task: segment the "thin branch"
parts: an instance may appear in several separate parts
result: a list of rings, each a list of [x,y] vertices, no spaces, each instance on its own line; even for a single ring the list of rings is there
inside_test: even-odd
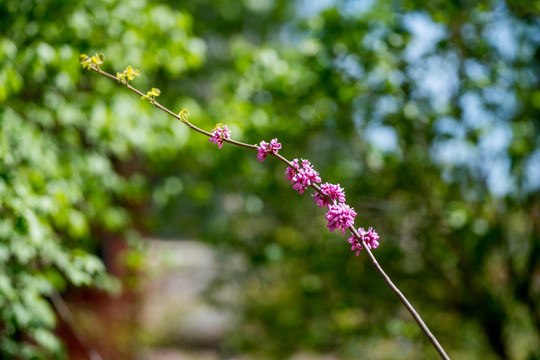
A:
[[[387,275],[377,261],[375,257],[363,239],[353,225],[349,229],[366,251],[373,266],[382,278],[385,283],[387,284],[400,300],[437,351],[442,359],[446,360],[450,360],[450,358],[436,339],[413,306]],[[201,129],[192,124],[184,118],[163,106],[154,100],[150,101],[158,108],[181,121],[194,130],[211,138],[211,133]],[[257,150],[259,146],[244,143],[230,139],[223,138],[223,141],[235,145],[251,149]],[[268,153],[289,166],[293,166],[293,163],[281,155],[276,153]],[[95,71],[112,79],[119,81],[117,77],[101,70],[99,67],[91,67],[91,70]],[[321,195],[325,197],[330,203],[336,203],[327,195],[322,193],[321,188],[316,184],[309,185]],[[143,97],[146,95],[125,82],[124,85],[130,90]]]
[[[411,315],[428,338],[441,357],[446,360],[451,360],[436,338],[431,332],[421,317],[412,305],[399,289],[391,280],[379,264],[370,249],[354,227],[350,227],[352,234],[361,242],[363,249],[367,252],[372,264],[376,270],[391,289],[401,301]]]

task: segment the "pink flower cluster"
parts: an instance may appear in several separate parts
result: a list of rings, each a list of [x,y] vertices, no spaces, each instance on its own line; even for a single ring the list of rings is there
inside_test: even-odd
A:
[[[343,234],[345,234],[345,230],[350,227],[354,225],[354,217],[358,214],[349,205],[342,203],[334,205],[329,205],[329,209],[326,215],[326,219],[328,220],[327,226],[331,232],[337,229],[341,228]]]
[[[354,219],[357,215],[353,208],[346,204],[345,193],[344,189],[338,183],[337,185],[326,182],[320,186],[320,192],[312,195],[315,202],[320,208],[327,207],[328,209],[326,216],[327,226],[330,232],[340,228],[344,235],[346,230],[354,226]],[[304,159],[298,160],[296,157],[290,164],[285,171],[286,177],[293,185],[293,189],[297,190],[302,195],[308,187],[316,183],[321,183],[321,177],[308,160]],[[262,140],[257,148],[257,159],[262,162],[268,154],[277,154],[279,149],[282,147],[275,137],[269,144]],[[366,231],[362,228],[358,228],[358,233],[369,249],[376,249],[379,245],[379,237],[376,231],[371,227]],[[225,125],[224,129],[216,128],[210,141],[217,143],[221,147],[222,137],[231,135]],[[348,238],[348,242],[352,245],[351,250],[356,251],[357,257],[363,248],[362,243],[354,235]]]
[[[327,226],[332,233],[335,229],[340,229],[344,235],[346,229],[354,225],[354,219],[357,214],[349,205],[345,204],[345,194],[344,189],[337,185],[326,183],[321,186],[321,192],[313,195],[315,201],[321,208],[327,206],[329,210],[325,216],[328,221]],[[305,159],[301,159],[301,165],[296,157],[285,171],[287,178],[293,184],[293,188],[301,194],[313,183],[320,183],[321,179],[318,172],[314,170],[310,162]]]
[[[223,145],[223,139],[230,139],[231,133],[232,132],[228,129],[227,125],[218,124],[214,129],[212,133],[212,137],[209,138],[209,141],[214,143],[217,144],[219,149],[221,149]]]
[[[364,241],[369,249],[376,249],[379,245],[379,236],[375,230],[371,226],[366,232],[363,228],[358,228],[358,232],[360,236]],[[362,243],[354,235],[350,237],[349,236],[348,241],[352,245],[351,250],[356,252],[356,256],[358,256],[360,252],[363,248]]]
[[[295,158],[292,162],[292,167],[289,166],[285,172],[287,176],[287,180],[290,180],[293,185],[293,189],[297,190],[301,194],[313,183],[320,183],[321,179],[318,172],[314,170],[311,164],[308,160],[302,159],[301,168],[300,167],[298,159]]]
[[[281,144],[277,142],[277,138],[275,138],[271,140],[270,144],[264,141],[261,141],[259,146],[257,150],[258,152],[257,156],[258,160],[262,162],[266,157],[269,153],[277,154],[279,149],[281,149]]]
[[[322,196],[319,192],[312,195],[314,198],[315,203],[317,203],[320,208],[331,205],[330,204],[326,195],[335,203],[337,199],[337,201],[345,204],[345,193],[343,188],[341,188],[339,184],[335,185],[327,182],[327,183],[321,185],[321,190]]]

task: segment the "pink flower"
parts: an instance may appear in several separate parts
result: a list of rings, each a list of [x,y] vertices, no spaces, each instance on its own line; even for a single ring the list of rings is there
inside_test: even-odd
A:
[[[228,129],[227,125],[217,124],[212,133],[212,137],[209,138],[209,141],[218,144],[218,148],[221,149],[223,144],[223,139],[230,139],[231,133],[232,132]]]
[[[358,228],[358,232],[360,236],[364,241],[369,249],[376,249],[379,245],[379,236],[375,230],[371,227],[369,227],[368,231],[365,231],[364,228]],[[354,235],[350,237],[349,236],[348,241],[352,245],[351,250],[356,252],[356,256],[358,256],[360,252],[363,248],[362,243]]]
[[[282,145],[281,144],[277,142],[277,138],[275,138],[271,140],[270,144],[264,141],[261,141],[259,146],[257,150],[258,152],[257,156],[258,160],[262,162],[266,157],[269,153],[277,154],[279,149],[281,149]]]
[[[289,166],[286,170],[285,173],[287,175],[286,178],[288,180],[292,180],[296,174],[299,167],[298,159],[296,157],[292,162],[292,167]]]
[[[271,140],[270,145],[270,151],[273,153],[278,153],[278,150],[281,149],[282,146],[279,142],[278,144],[277,138],[275,138]]]
[[[260,145],[257,150],[258,152],[257,156],[258,160],[262,162],[266,157],[268,146],[269,144],[264,141],[262,141],[261,140]]]
[[[292,168],[291,166],[286,169],[285,173],[287,176],[287,180],[290,180],[293,185],[293,189],[297,190],[301,194],[313,183],[320,183],[321,179],[318,172],[314,170],[311,164],[308,160],[302,159],[302,166],[300,169],[299,160],[295,158],[292,162]]]
[[[329,209],[326,215],[326,219],[328,220],[327,226],[332,233],[336,229],[341,228],[343,234],[345,234],[345,229],[351,227],[354,223],[354,218],[357,214],[354,209],[347,205],[343,203],[333,205],[329,205]]]
[[[345,193],[343,188],[341,188],[339,184],[336,185],[328,183],[321,185],[321,191],[322,195],[319,193],[313,194],[314,200],[320,208],[327,206],[330,204],[326,196],[322,196],[327,195],[331,200],[335,202],[337,201],[343,203],[345,202]]]

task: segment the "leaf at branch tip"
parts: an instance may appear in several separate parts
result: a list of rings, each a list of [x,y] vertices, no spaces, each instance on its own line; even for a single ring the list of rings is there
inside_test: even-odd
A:
[[[217,130],[219,128],[223,128],[224,126],[224,124],[222,123],[217,123],[212,130],[213,131]]]
[[[181,119],[181,121],[186,122],[190,121],[189,120],[189,111],[186,109],[184,109],[180,111],[179,115]]]
[[[128,80],[132,80],[136,77],[140,75],[140,71],[138,69],[134,69],[130,66],[132,65],[128,65],[127,69],[126,67],[126,72],[128,79]]]
[[[84,68],[89,70],[91,69],[100,70],[99,65],[103,63],[105,58],[104,54],[98,53],[97,53],[91,57],[90,57],[85,54],[81,54],[79,57],[79,61],[83,67]]]
[[[103,64],[105,58],[104,54],[100,53],[95,53],[97,54],[93,55],[91,59],[92,63],[96,64],[97,65]]]
[[[148,91],[146,95],[143,95],[141,99],[150,101],[151,103],[155,103],[155,97],[157,97],[160,95],[161,91],[157,88],[153,88],[149,91]]]
[[[126,84],[130,81],[134,79],[136,77],[140,75],[140,71],[136,69],[134,69],[131,65],[127,65],[129,66],[122,72],[117,72],[117,77],[119,82]]]
[[[91,63],[91,58],[90,58],[85,54],[81,54],[79,57],[79,61],[81,65],[82,65],[84,69],[90,69]]]

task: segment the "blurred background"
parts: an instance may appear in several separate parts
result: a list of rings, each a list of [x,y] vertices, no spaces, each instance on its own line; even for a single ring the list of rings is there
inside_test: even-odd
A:
[[[0,0],[0,359],[432,359],[438,356],[396,297],[378,276],[364,253],[354,257],[344,235],[327,232],[324,215],[307,192],[300,197],[285,178],[283,164],[271,158],[260,164],[255,152],[225,144],[223,150],[108,79],[80,68],[79,54],[105,53],[104,70],[115,74],[130,64],[142,73],[132,84],[144,92],[155,86],[161,89],[160,103],[177,112],[186,107],[194,124],[209,131],[217,123],[228,124],[234,139],[253,144],[277,137],[287,158],[308,158],[324,179],[346,188],[347,202],[357,211],[356,226],[375,227],[382,239],[375,253],[380,264],[408,297],[453,359],[540,359],[540,3],[536,1],[398,0],[282,0],[116,1]]]

